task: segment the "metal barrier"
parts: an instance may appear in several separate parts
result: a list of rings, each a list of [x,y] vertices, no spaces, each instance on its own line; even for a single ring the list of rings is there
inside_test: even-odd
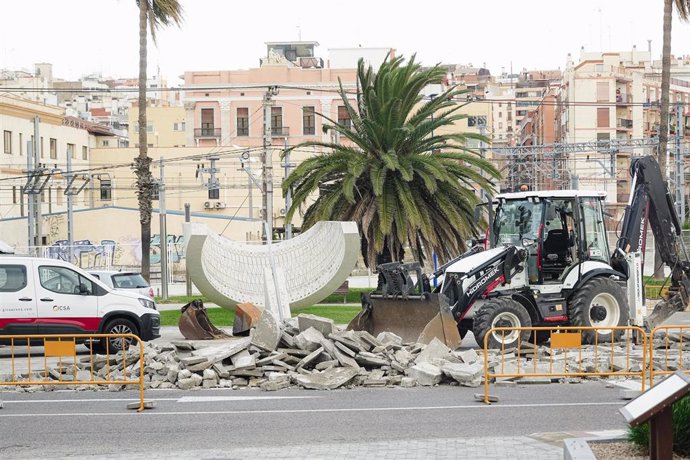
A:
[[[503,378],[551,377],[628,376],[640,376],[643,392],[645,388],[647,363],[647,336],[642,328],[634,326],[600,327],[588,327],[568,326],[566,327],[523,327],[493,328],[484,336],[484,402],[489,404],[489,385],[491,379]],[[490,350],[488,346],[489,339],[494,333],[502,338],[514,332],[518,332],[517,347],[506,348],[501,339],[502,345],[498,352],[499,363],[489,366]],[[623,331],[622,340],[606,343],[599,343],[599,334],[594,333],[594,343],[590,345],[582,345],[582,332],[587,331],[612,331]],[[550,343],[547,348],[551,350],[548,354],[548,363],[538,362],[540,332],[549,332]],[[632,352],[636,342],[641,342],[639,370],[631,370],[633,357]],[[532,339],[528,341],[520,339],[524,331],[530,331]],[[506,363],[506,356],[515,357],[515,363]],[[556,356],[555,350],[562,350],[562,356]],[[624,345],[624,351],[615,349]],[[584,363],[583,359],[593,360],[589,363]],[[583,351],[583,347],[591,347]]]
[[[26,386],[33,385],[139,385],[140,398],[138,411],[144,411],[144,346],[140,338],[132,334],[54,334],[52,335],[10,335],[0,337],[3,343],[11,348],[11,360],[12,372],[10,381],[0,381],[0,385]],[[89,347],[88,360],[77,361],[76,346],[91,340],[105,340],[106,355],[95,354]],[[122,362],[118,364],[115,354],[111,354],[110,344],[113,339],[122,341],[122,348],[130,348],[135,342],[139,346],[138,355],[134,360],[130,351],[122,351]],[[25,347],[28,364],[26,379],[17,377],[17,360],[22,358],[17,351],[17,347]],[[32,373],[32,350],[42,346],[43,351],[36,353],[33,357],[43,361],[43,369]],[[132,378],[127,374],[134,374],[133,370],[128,370],[128,353],[130,360],[129,366],[139,363],[138,377]],[[57,367],[49,370],[49,357],[53,361],[57,358]],[[84,379],[80,372],[89,371],[89,379]]]
[[[649,380],[650,386],[654,386],[654,377],[660,375],[667,375],[679,370],[690,375],[690,325],[662,325],[654,328],[650,334],[649,339]],[[655,348],[658,350],[663,350],[663,360],[657,363],[654,359],[655,353]],[[664,333],[661,343],[661,347],[655,347],[654,339],[658,333]],[[657,364],[661,369],[657,371]]]

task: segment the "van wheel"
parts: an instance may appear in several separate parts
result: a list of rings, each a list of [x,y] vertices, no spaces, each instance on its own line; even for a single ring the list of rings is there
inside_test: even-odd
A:
[[[138,335],[138,329],[132,321],[124,318],[117,318],[108,322],[103,331],[104,334],[118,334],[116,335],[129,334]],[[108,339],[107,347],[109,352],[112,354],[116,353],[122,350],[127,350],[134,340],[130,338],[114,337]],[[99,348],[103,354],[106,352],[106,339],[102,339],[99,343]]]
[[[571,326],[589,326],[603,328],[598,330],[588,330],[582,331],[582,343],[589,344],[610,342],[618,340],[623,334],[623,330],[606,329],[606,327],[627,326],[629,317],[628,304],[624,293],[617,281],[607,278],[598,277],[588,280],[571,298],[568,305],[568,312]]]
[[[528,342],[531,334],[531,330],[521,330],[517,328],[531,328],[531,319],[529,313],[522,304],[508,297],[498,297],[485,302],[474,315],[473,333],[480,348],[484,347],[484,341],[489,331],[495,328],[513,328],[513,330],[491,332],[487,339],[488,348],[496,349],[516,347],[521,342]]]

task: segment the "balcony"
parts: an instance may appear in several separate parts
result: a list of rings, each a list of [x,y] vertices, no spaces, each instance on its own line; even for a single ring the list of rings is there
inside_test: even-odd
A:
[[[284,138],[289,137],[289,127],[281,126],[277,126],[275,127],[271,127],[271,137],[274,138]]]
[[[628,105],[632,104],[632,95],[630,94],[617,94],[616,97],[616,105]]]
[[[210,139],[208,138],[217,139],[221,139],[221,129],[212,127],[206,127],[202,128],[194,128],[194,137],[198,139],[205,139],[203,138]]]
[[[625,130],[632,129],[633,127],[633,121],[630,119],[618,118],[617,121],[617,129],[621,130]]]

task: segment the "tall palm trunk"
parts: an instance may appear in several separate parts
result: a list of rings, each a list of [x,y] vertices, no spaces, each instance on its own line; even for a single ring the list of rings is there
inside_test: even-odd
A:
[[[667,183],[666,172],[667,168],[666,155],[668,140],[670,76],[671,40],[673,0],[664,0],[663,36],[662,57],[661,93],[660,106],[659,143],[657,157],[663,180]],[[658,251],[655,249],[654,268],[654,279],[664,279],[664,266]]]
[[[152,193],[152,186],[153,182],[150,167],[151,160],[148,156],[147,129],[146,104],[147,62],[147,38],[148,0],[142,0],[138,3],[140,8],[139,23],[139,93],[138,106],[139,142],[139,154],[135,161],[135,170],[137,178],[137,192],[140,215],[141,235],[142,264],[141,268],[143,277],[148,281],[150,277],[150,256]]]

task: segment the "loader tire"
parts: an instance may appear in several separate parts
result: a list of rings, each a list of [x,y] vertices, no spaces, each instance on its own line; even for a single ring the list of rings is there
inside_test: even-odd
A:
[[[627,326],[629,321],[629,311],[625,295],[617,282],[609,278],[598,277],[586,281],[572,296],[568,304],[568,312],[570,324],[574,326],[592,326],[596,327],[617,326]],[[582,344],[606,343],[618,340],[622,335],[623,331],[617,331],[610,329],[596,330],[582,330]]]
[[[508,297],[499,297],[485,302],[474,315],[473,328],[473,333],[480,348],[484,347],[486,336],[492,328],[507,327],[515,328],[520,327],[530,328],[532,324],[529,313],[522,304]],[[486,340],[489,348],[507,348],[516,347],[519,342],[527,342],[531,334],[530,330],[520,331],[495,332],[491,333]]]
[[[529,342],[533,344],[535,343],[535,334],[536,336],[536,345],[542,345],[546,343],[550,340],[551,336],[551,330],[536,330],[530,335]]]

